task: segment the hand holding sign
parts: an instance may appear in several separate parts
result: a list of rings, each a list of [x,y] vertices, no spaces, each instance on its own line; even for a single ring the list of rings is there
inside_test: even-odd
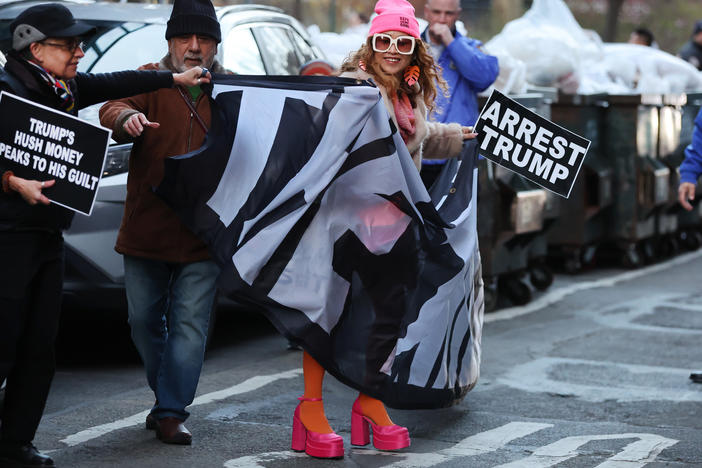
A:
[[[13,173],[5,183],[14,191],[19,193],[29,205],[53,203],[89,215],[93,207],[111,131],[84,121],[78,118],[35,103],[2,90],[0,94],[0,162],[5,173]],[[43,192],[49,188],[48,197]]]
[[[498,91],[494,90],[491,94],[478,119],[475,129],[480,136],[480,154],[492,161],[563,197],[568,198],[588,150],[590,141],[583,138],[527,109]]]
[[[127,119],[123,125],[124,130],[131,136],[136,138],[142,134],[144,130],[144,127],[158,128],[160,124],[156,122],[150,122],[147,118],[143,113],[138,113],[132,115]]]
[[[30,205],[35,205],[39,203],[47,205],[51,202],[41,191],[45,188],[49,188],[55,184],[55,180],[41,181],[33,180],[29,180],[12,175],[9,179],[9,186],[11,190],[18,192],[23,199]]]
[[[467,126],[463,126],[462,129],[463,136],[463,140],[465,140],[474,139],[477,135],[478,134],[473,131],[473,127]]]

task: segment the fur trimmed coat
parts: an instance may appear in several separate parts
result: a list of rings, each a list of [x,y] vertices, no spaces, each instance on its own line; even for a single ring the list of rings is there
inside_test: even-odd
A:
[[[455,123],[440,123],[427,120],[427,109],[421,94],[414,107],[415,123],[415,133],[405,142],[409,151],[418,170],[421,169],[422,158],[433,159],[444,159],[459,156],[463,143],[462,125]],[[381,94],[386,108],[396,127],[399,128],[392,101],[389,97],[385,88],[376,83]],[[363,80],[373,79],[371,75],[359,68],[354,71],[341,73],[341,77]]]

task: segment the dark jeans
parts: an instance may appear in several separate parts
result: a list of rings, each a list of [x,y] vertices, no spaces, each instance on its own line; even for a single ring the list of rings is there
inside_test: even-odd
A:
[[[152,414],[158,419],[170,417],[186,420],[189,414],[185,409],[194,399],[204,357],[209,320],[216,293],[216,281],[220,270],[212,260],[188,263],[176,264],[124,255],[125,281],[128,303],[129,322],[133,341],[145,364],[148,383],[155,395],[157,402],[152,409]]]
[[[33,440],[42,415],[55,369],[55,355],[54,348],[58,327],[64,264],[63,238],[60,232],[19,231],[0,231],[0,380],[7,379],[0,432],[0,439],[4,442],[26,443]]]

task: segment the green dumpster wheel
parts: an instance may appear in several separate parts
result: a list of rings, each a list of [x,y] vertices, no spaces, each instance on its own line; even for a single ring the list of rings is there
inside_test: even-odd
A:
[[[622,251],[621,256],[620,262],[623,267],[633,269],[641,267],[643,264],[643,260],[641,256],[635,247],[635,245],[631,245]]]
[[[529,274],[529,278],[533,286],[538,290],[543,291],[547,289],[553,282],[554,277],[552,272],[547,266],[543,265],[535,265],[530,268]]]
[[[660,257],[656,247],[656,242],[652,239],[646,239],[641,241],[639,246],[644,260],[644,264],[650,264],[656,262]]]
[[[573,257],[569,257],[565,259],[563,265],[566,272],[570,274],[575,274],[581,271],[582,265],[580,261],[579,256],[575,256]]]
[[[698,232],[691,230],[686,229],[679,232],[679,242],[682,247],[683,248],[689,251],[693,251],[698,249],[702,242],[702,235]]]
[[[531,301],[532,296],[530,287],[516,275],[509,275],[500,277],[498,289],[499,294],[506,296],[514,305],[524,305]]]
[[[660,258],[669,258],[679,253],[680,247],[678,241],[676,237],[670,235],[666,235],[658,241],[658,250]]]

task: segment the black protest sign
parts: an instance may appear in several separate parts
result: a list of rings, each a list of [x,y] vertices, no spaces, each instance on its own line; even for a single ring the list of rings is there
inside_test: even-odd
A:
[[[475,126],[480,144],[480,154],[498,164],[513,171],[547,189],[568,198],[591,142],[540,116],[499,92],[494,90],[483,108]]]
[[[26,179],[44,181],[55,180],[55,184],[51,187],[43,189],[43,193],[54,203],[87,215],[91,213],[99,183],[110,137],[111,131],[58,111],[35,103],[3,91],[0,95],[0,160],[3,166],[12,170],[15,175]]]

